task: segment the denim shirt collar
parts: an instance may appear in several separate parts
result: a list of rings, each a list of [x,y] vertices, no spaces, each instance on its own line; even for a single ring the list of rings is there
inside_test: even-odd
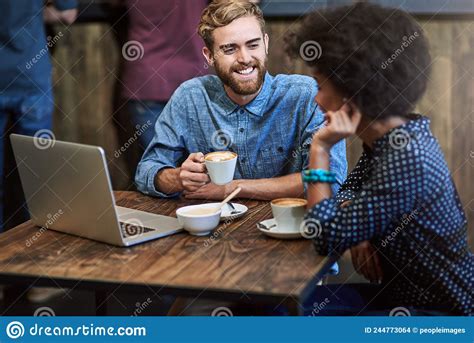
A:
[[[264,77],[264,81],[261,89],[256,98],[246,105],[243,106],[247,111],[257,116],[261,117],[264,113],[264,109],[269,97],[273,78],[267,71]],[[229,97],[225,91],[223,84],[221,82],[222,92],[223,92],[216,100],[224,110],[226,114],[230,114],[237,110],[240,106],[232,101]]]

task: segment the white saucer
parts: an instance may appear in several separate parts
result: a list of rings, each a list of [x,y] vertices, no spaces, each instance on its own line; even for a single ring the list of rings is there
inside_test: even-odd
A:
[[[287,228],[279,228],[274,218],[271,219],[265,220],[261,222],[257,223],[257,227],[260,231],[269,236],[274,238],[283,239],[294,239],[303,238],[301,234],[298,230]]]
[[[248,207],[244,205],[236,203],[232,203],[238,213],[237,213],[233,215],[230,213],[233,211],[229,205],[225,205],[222,209],[220,221],[223,221],[236,219],[241,217],[248,211]],[[217,205],[220,203],[214,203],[213,204]]]

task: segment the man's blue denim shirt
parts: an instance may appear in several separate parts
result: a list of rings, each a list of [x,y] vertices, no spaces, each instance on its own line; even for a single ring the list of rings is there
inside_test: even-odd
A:
[[[177,168],[192,152],[201,152],[205,154],[214,151],[229,150],[239,154],[234,179],[255,179],[276,177],[299,172],[307,167],[309,160],[309,149],[313,133],[324,125],[324,116],[314,100],[317,92],[317,82],[310,77],[299,75],[281,75],[272,76],[267,73],[261,90],[255,99],[244,106],[237,105],[227,96],[222,82],[217,76],[211,75],[195,78],[185,82],[177,89],[156,122],[154,137],[144,154],[138,166],[135,179],[139,191],[152,196],[167,197],[179,195],[179,193],[165,194],[156,189],[154,185],[155,175],[164,168]],[[332,148],[330,157],[331,171],[336,172],[338,183],[333,186],[334,194],[346,178],[347,168],[345,144],[343,140]]]

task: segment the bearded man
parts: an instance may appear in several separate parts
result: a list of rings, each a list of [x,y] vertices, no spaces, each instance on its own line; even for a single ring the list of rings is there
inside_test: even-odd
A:
[[[216,74],[195,78],[185,82],[176,90],[155,125],[155,133],[138,166],[135,178],[138,189],[145,194],[161,197],[170,197],[182,194],[187,198],[221,200],[237,188],[241,187],[240,197],[264,200],[286,197],[304,197],[304,189],[301,174],[308,164],[308,151],[313,134],[325,124],[324,115],[314,100],[318,91],[318,85],[313,78],[300,75],[270,75],[266,69],[269,39],[265,32],[263,14],[256,4],[246,1],[213,2],[203,11],[198,31],[204,42],[203,53],[208,65],[214,66]],[[204,154],[222,150],[235,152],[238,156],[234,180],[223,187],[211,183],[204,163]],[[345,179],[347,167],[344,141],[333,147],[330,153],[331,170],[336,174],[337,182],[333,184],[335,193]]]

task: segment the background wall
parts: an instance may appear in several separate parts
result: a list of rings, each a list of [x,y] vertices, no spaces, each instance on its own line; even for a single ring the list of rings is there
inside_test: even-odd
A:
[[[117,125],[114,117],[112,101],[115,87],[118,81],[121,46],[115,40],[116,27],[101,22],[101,24],[77,24],[67,29],[58,26],[55,31],[61,31],[64,35],[56,45],[54,55],[54,76],[56,103],[56,110],[54,122],[56,138],[64,140],[100,145],[106,150],[115,189],[130,189],[130,173],[121,158],[115,158],[114,153],[119,147],[116,135]],[[430,39],[433,59],[433,71],[428,91],[418,107],[418,111],[430,117],[432,129],[440,142],[469,220],[470,243],[472,249],[474,242],[474,145],[474,19],[466,19],[421,17],[418,19]],[[270,36],[269,69],[271,73],[304,73],[309,72],[302,63],[289,62],[285,57],[282,50],[283,35],[297,22],[287,19],[267,19],[267,30]],[[360,153],[361,142],[352,138],[348,143],[348,157],[350,168],[354,165]]]

